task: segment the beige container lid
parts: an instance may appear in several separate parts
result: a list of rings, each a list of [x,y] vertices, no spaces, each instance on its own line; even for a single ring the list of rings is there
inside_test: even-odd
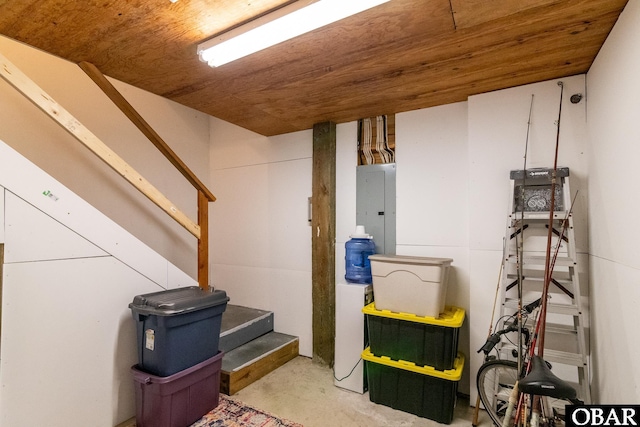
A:
[[[402,264],[409,264],[432,265],[447,265],[452,263],[454,259],[448,258],[426,257],[411,256],[399,255],[391,255],[375,254],[369,256],[369,260],[372,261],[386,262]]]

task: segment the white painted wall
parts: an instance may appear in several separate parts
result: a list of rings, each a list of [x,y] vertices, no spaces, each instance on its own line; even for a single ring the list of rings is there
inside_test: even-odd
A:
[[[226,290],[231,299],[230,303],[273,311],[275,315],[274,329],[279,332],[300,337],[300,354],[312,356],[311,255],[311,228],[308,222],[308,199],[311,195],[312,163],[312,131],[304,131],[273,137],[264,137],[217,119],[211,118],[211,189],[219,200],[210,207],[211,268],[214,287]]]
[[[396,115],[396,160],[397,164],[396,199],[396,254],[433,257],[450,257],[453,261],[446,291],[446,303],[469,310],[468,241],[468,171],[466,166],[468,146],[467,127],[467,102],[414,111]],[[469,320],[461,329],[459,339],[459,350],[468,357],[459,386],[461,392],[468,393],[469,387]]]
[[[197,264],[196,239],[101,161],[5,81],[0,79],[0,138],[71,189],[133,234],[144,241],[191,276],[196,278]],[[0,53],[19,68],[164,194],[193,220],[197,218],[197,203],[196,192],[151,143],[112,103],[77,65],[0,36]],[[209,123],[207,115],[117,81],[110,80],[116,87],[204,183],[209,181],[208,149],[209,143]]]
[[[404,113],[396,115],[397,175],[397,254],[448,257],[455,259],[447,291],[447,303],[465,308],[468,318],[461,332],[460,349],[467,357],[467,364],[459,388],[475,397],[475,373],[482,360],[475,353],[486,337],[500,263],[500,255],[506,222],[510,169],[521,169],[531,94],[535,94],[528,167],[552,166],[559,92],[556,82],[552,81],[477,96],[466,102]],[[277,328],[301,337],[301,354],[311,355],[311,298],[310,231],[306,221],[306,201],[311,192],[311,169],[312,133],[308,131],[268,138],[257,135],[219,120],[212,118],[212,188],[220,200],[212,207],[212,268],[215,285],[228,291],[233,303],[274,310]],[[336,283],[344,283],[344,245],[355,228],[355,208],[357,149],[357,125],[353,122],[337,126],[336,205]],[[571,168],[573,190],[584,188],[586,164],[584,152],[585,104],[570,104],[567,95],[584,91],[584,75],[563,80],[566,87],[562,126],[560,163]],[[586,252],[586,194],[582,194],[576,212],[580,252]]]
[[[502,244],[507,218],[510,179],[509,170],[523,168],[529,111],[533,94],[533,106],[527,156],[527,168],[553,166],[560,92],[557,81],[549,81],[475,96],[468,99],[468,144],[467,171],[469,178],[469,198],[468,202],[469,228],[469,248],[470,310],[469,314],[471,359],[470,371],[473,376],[483,361],[475,352],[487,337],[501,261]],[[572,193],[579,192],[574,209],[574,220],[577,251],[582,265],[586,271],[588,260],[586,254],[587,250],[586,173],[587,173],[585,103],[573,104],[569,101],[570,94],[585,93],[584,75],[562,79],[564,86],[558,165],[570,167],[570,185]],[[471,397],[474,403],[476,394],[474,377],[472,377]],[[580,284],[587,285],[588,277],[583,273]]]
[[[640,2],[630,0],[587,74],[588,93],[587,104],[588,123],[590,246],[591,286],[593,310],[592,329],[592,342],[594,371],[592,385],[595,402],[626,404],[640,401],[640,368],[636,363],[640,349],[636,327],[640,322],[640,263],[638,244],[640,237],[637,214],[640,204],[640,181],[637,176],[638,164],[640,157],[640,130],[637,125],[640,114],[640,42]]]
[[[312,193],[312,130],[271,137],[264,137],[212,117],[211,166],[211,188],[219,200],[211,207],[211,249],[213,285],[227,291],[231,299],[230,303],[275,311],[275,331],[296,335],[300,338],[300,353],[306,356],[313,355],[311,287],[311,228],[308,221],[307,202]],[[337,125],[336,220],[336,281],[344,284],[344,245],[355,228],[355,196],[357,149],[356,122]]]
[[[134,390],[130,367],[137,362],[135,325],[128,306],[136,295],[172,288],[196,284],[194,280],[0,140],[0,224],[3,231],[0,239],[5,245],[2,285],[2,331],[0,346],[0,424],[8,426],[23,425],[26,419],[30,424],[51,426],[90,425],[110,427],[135,416]]]

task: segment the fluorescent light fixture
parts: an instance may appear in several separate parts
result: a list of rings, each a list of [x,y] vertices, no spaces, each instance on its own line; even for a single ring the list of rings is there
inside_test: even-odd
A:
[[[389,1],[390,0],[299,0],[227,32],[198,45],[197,52],[202,61],[213,67],[219,66],[316,29]]]

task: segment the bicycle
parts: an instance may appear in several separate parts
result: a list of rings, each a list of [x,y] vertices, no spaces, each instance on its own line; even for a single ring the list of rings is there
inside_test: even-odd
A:
[[[477,372],[477,386],[480,399],[487,413],[495,425],[499,427],[522,425],[554,427],[564,426],[564,411],[566,405],[581,404],[573,387],[553,374],[549,363],[539,356],[533,354],[536,342],[536,333],[531,334],[529,316],[539,308],[541,303],[539,298],[503,321],[503,328],[490,335],[478,353],[483,352],[486,360]],[[490,354],[503,338],[514,346],[509,359],[501,359],[499,351],[496,356]],[[520,333],[522,338],[515,342],[508,337],[514,333]],[[535,407],[536,411],[530,410]]]

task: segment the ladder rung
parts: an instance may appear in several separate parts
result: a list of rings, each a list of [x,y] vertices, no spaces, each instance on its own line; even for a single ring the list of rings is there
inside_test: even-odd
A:
[[[580,341],[578,335],[580,333],[577,328],[572,325],[562,325],[551,323],[547,323],[545,335],[545,352],[547,348],[561,354],[574,354],[582,356],[583,353],[585,353],[581,347]],[[584,329],[582,328],[581,334],[584,335]]]
[[[524,212],[524,220],[535,221],[549,221],[549,211],[540,211],[538,212]],[[571,215],[568,215],[568,211],[555,211],[554,216],[554,220],[563,220],[567,219],[571,217]],[[511,213],[510,218],[513,220],[520,221],[522,218],[522,212]]]
[[[586,362],[581,354],[560,351],[548,349],[545,349],[544,354],[544,359],[552,363],[558,363],[580,367],[584,367],[586,364]]]
[[[544,353],[544,359],[552,364],[556,363],[578,367],[584,367],[586,363],[581,354],[561,351],[545,348]],[[501,347],[500,351],[510,357],[512,352],[516,348],[510,344],[506,344]]]
[[[529,256],[523,256],[524,267],[528,264],[535,265],[540,265],[544,266],[546,262],[546,256]],[[575,265],[575,261],[571,258],[566,256],[558,256],[555,262],[555,266],[567,266],[571,267]],[[514,255],[509,255],[508,262],[513,264],[517,263],[517,257]]]
[[[573,342],[569,344],[577,348],[578,345],[577,338],[578,331],[576,326],[567,324],[563,324],[547,322],[546,327],[546,333],[554,335],[558,339],[562,339],[566,341],[569,340],[573,340]],[[529,317],[525,323],[524,322],[524,327],[528,328],[531,331],[533,331],[535,327],[535,321],[536,319]]]
[[[567,335],[575,335],[577,332],[576,326],[572,325],[547,322],[545,328],[548,333],[552,333],[562,335],[562,334]]]
[[[538,281],[542,282],[543,278],[542,276],[544,272],[541,270],[535,272],[541,275],[537,275],[530,271],[528,271],[529,274],[524,273],[524,281]],[[573,280],[566,278],[561,279],[553,277],[553,279],[564,285],[568,286],[573,285]],[[515,280],[518,278],[518,274],[513,274],[509,273],[511,274],[507,274],[507,278],[510,280]]]
[[[550,295],[565,295],[573,300],[576,296],[577,285],[569,281],[552,278],[548,291]],[[532,291],[541,293],[544,283],[543,279],[538,277],[524,276],[522,288],[526,293]],[[506,286],[506,290],[508,291],[515,287],[518,283],[517,278],[508,276],[507,275],[508,280]]]
[[[549,303],[547,306],[548,313],[552,313],[566,315],[576,316],[581,315],[576,305],[572,304],[563,304]],[[514,311],[518,309],[518,300],[514,298],[506,298],[503,304],[507,308],[513,309]]]
[[[532,274],[526,275],[525,273],[524,277],[524,281],[540,282],[544,282],[543,277]],[[557,279],[553,276],[553,280],[567,287],[573,287],[573,281],[569,279]],[[518,279],[518,276],[515,274],[508,274],[506,278],[510,281],[514,281]],[[542,274],[544,272],[539,272]]]

